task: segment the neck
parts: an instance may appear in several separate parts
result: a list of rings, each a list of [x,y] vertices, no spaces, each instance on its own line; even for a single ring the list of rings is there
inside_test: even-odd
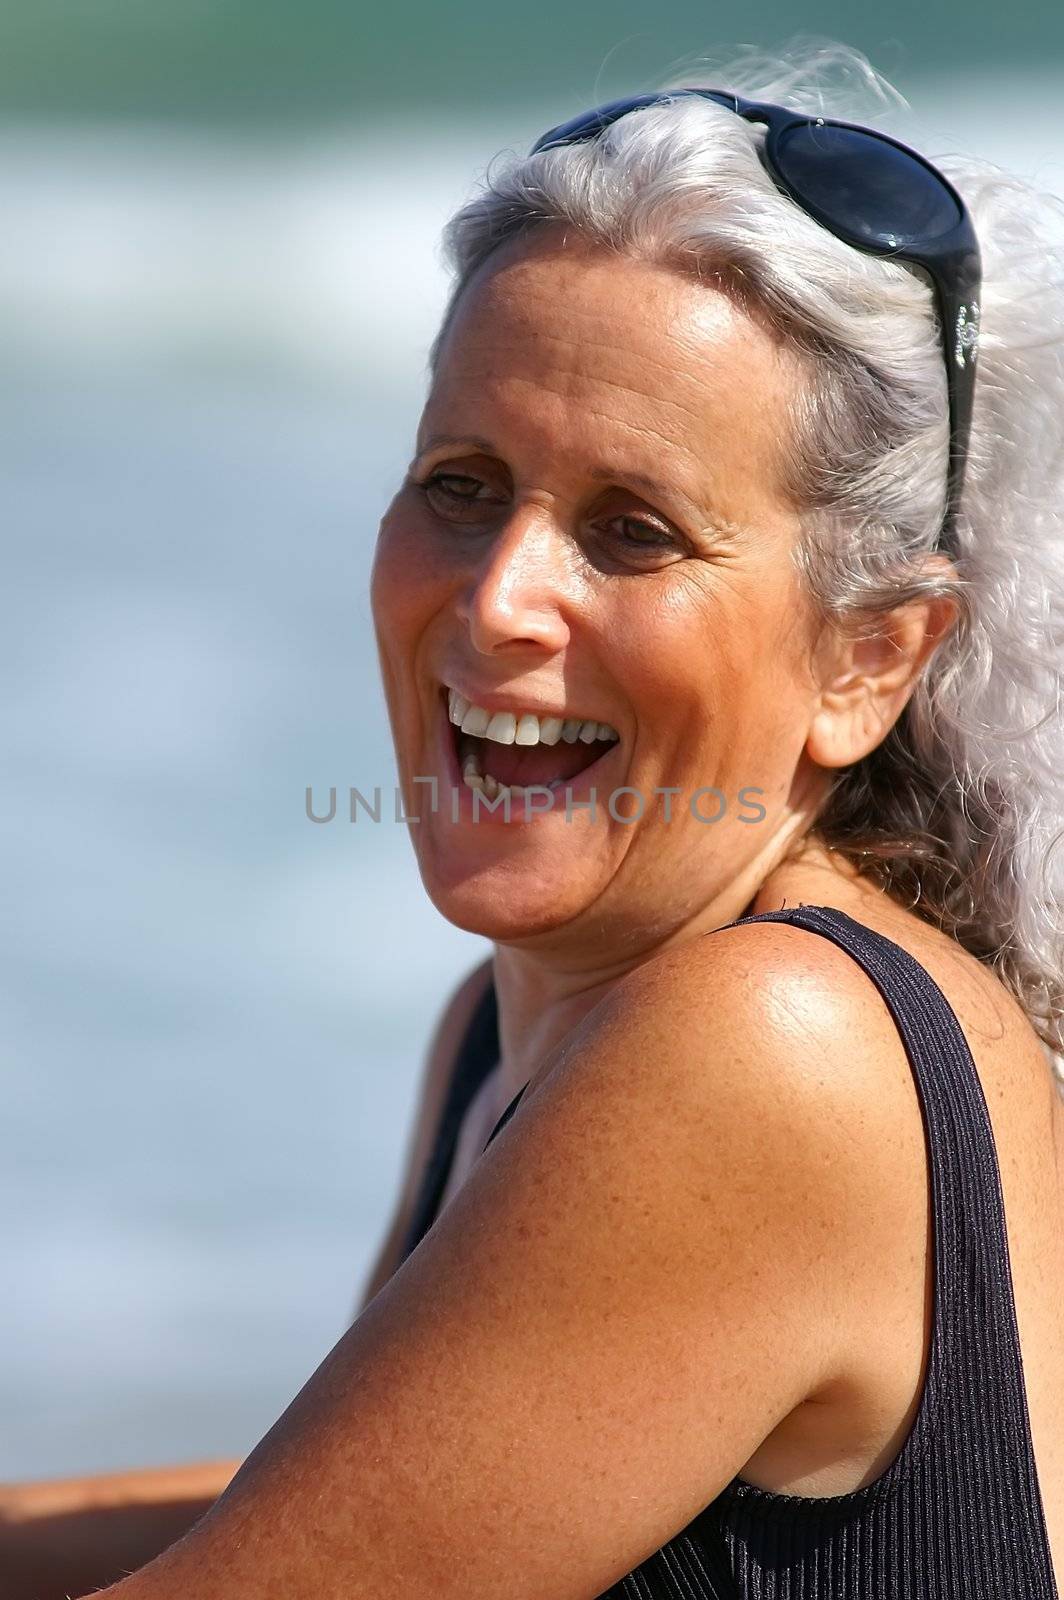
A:
[[[731,886],[687,924],[654,948],[601,965],[574,969],[569,962],[541,949],[534,951],[496,943],[493,966],[498,1009],[501,1060],[496,1097],[497,1115],[523,1086],[542,1073],[550,1056],[597,1005],[632,971],[674,946],[682,945],[751,914],[794,906],[801,902],[852,907],[865,893],[855,868],[813,842],[805,846],[800,856],[777,867],[751,895],[749,885]]]

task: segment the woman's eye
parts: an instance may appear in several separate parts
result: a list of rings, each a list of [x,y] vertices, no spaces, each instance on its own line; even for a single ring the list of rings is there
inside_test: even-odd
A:
[[[611,526],[613,542],[628,551],[652,554],[679,549],[678,541],[670,534],[650,523],[634,517],[624,516],[613,519]]]
[[[414,486],[437,515],[451,521],[479,521],[496,516],[506,497],[480,478],[467,473],[436,470]],[[645,519],[629,515],[621,515],[600,523],[601,535],[614,550],[620,553],[630,562],[659,562],[665,554],[684,554],[681,541],[673,534]]]
[[[481,495],[480,491],[487,490],[487,486],[480,480],[470,475],[446,472],[436,472],[417,486],[429,503],[445,515],[462,515],[465,508],[481,507],[492,500],[490,492]]]

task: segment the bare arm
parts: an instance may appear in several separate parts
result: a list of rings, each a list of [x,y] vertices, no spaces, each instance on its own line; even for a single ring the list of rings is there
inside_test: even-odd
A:
[[[855,1295],[874,1288],[872,1259],[887,1242],[893,1169],[874,1117],[878,1080],[851,1042],[883,1021],[830,956],[798,949],[802,930],[735,928],[629,976],[545,1064],[521,1105],[423,1242],[357,1320],[250,1457],[226,1493],[187,1537],[114,1591],[116,1600],[391,1600],[570,1600],[601,1593],[694,1519],[795,1407],[834,1384],[848,1354]],[[869,1218],[884,1218],[882,1237],[870,1237]]]

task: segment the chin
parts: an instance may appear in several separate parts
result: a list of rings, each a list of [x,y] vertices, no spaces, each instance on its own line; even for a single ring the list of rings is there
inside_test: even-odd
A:
[[[429,898],[443,917],[456,926],[494,942],[512,942],[549,933],[571,922],[598,897],[599,886],[582,885],[571,872],[563,872],[560,863],[533,859],[537,852],[526,850],[513,859],[474,863],[438,859],[430,848],[418,851],[419,872]]]

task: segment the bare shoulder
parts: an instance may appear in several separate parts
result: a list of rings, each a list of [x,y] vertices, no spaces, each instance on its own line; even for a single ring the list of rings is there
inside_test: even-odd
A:
[[[281,1593],[423,1596],[601,1594],[702,1512],[799,1408],[834,1385],[852,1317],[854,1276],[869,1251],[868,1210],[887,1211],[858,1094],[847,1092],[846,1053],[834,1029],[867,1025],[869,1001],[825,950],[793,928],[730,929],[644,965],[618,985],[560,1045],[447,1208],[241,1470],[236,1483],[171,1559],[168,1587],[134,1593],[187,1594],[199,1570],[225,1571],[228,1595],[256,1594],[267,1570]],[[302,1533],[311,1519],[322,1534],[310,1545]]]
[[[718,1095],[727,1085],[737,1111],[770,1110],[780,1094],[808,1098],[808,1111],[816,1116],[835,1092],[857,1110],[862,1095],[879,1093],[884,1059],[905,1065],[896,1026],[877,987],[854,959],[828,939],[786,923],[748,923],[724,928],[665,953],[627,976],[586,1019],[585,1029],[624,1035],[633,1073],[645,1075],[647,1091],[653,1095],[666,1069],[686,1093]]]
[[[871,1481],[890,1463],[911,1426],[923,1386],[934,1294],[930,1186],[924,1114],[912,1066],[893,1015],[874,980],[848,952],[808,927],[766,922],[725,928],[636,973],[613,997],[618,1023],[633,1039],[634,1082],[642,1116],[655,1118],[651,1063],[667,1063],[674,1123],[700,1127],[715,1108],[731,1130],[732,1182],[741,1187],[748,1170],[756,1211],[738,1222],[747,1249],[765,1249],[779,1270],[791,1250],[795,1273],[817,1271],[812,1242],[822,1241],[820,1325],[832,1335],[821,1388],[754,1451],[743,1475],[769,1489],[818,1494],[846,1493]],[[1028,1333],[1033,1392],[1038,1399],[1038,1285],[1059,1276],[1061,1256],[1045,1194],[1058,1192],[1054,1120],[1045,1110],[1054,1093],[1031,1027],[995,976],[947,936],[888,907],[880,916],[864,908],[859,920],[919,962],[942,992],[962,1027],[988,1102],[1004,1188],[1021,1326]],[[800,1329],[811,1307],[808,1300],[794,1308]]]
[[[832,941],[789,923],[727,926],[662,956],[631,973],[584,1021],[553,1087],[557,1101],[571,1100],[563,1159],[579,1160],[575,1147],[587,1125],[612,1146],[615,1170],[670,1169],[680,1238],[695,1242],[704,1226],[726,1229],[731,1252],[759,1261],[762,1294],[773,1293],[777,1308],[790,1307],[794,1355],[811,1339],[803,1369],[808,1395],[832,1389],[852,1361],[856,1307],[868,1300],[882,1248],[892,1244],[902,1182],[916,1223],[925,1197],[923,1125],[916,1088],[897,1026],[879,989],[854,959]],[[778,1337],[780,1320],[764,1319],[762,1333]],[[692,1192],[712,1203],[691,1207]]]
[[[687,1304],[676,1325],[701,1342],[712,1325],[722,1366],[739,1352],[747,1376],[758,1370],[777,1413],[834,1387],[852,1349],[854,1301],[876,1261],[876,1228],[889,1228],[898,1149],[890,1129],[920,1140],[920,1116],[898,1031],[879,991],[854,960],[830,941],[788,924],[749,924],[722,929],[661,956],[630,973],[583,1021],[533,1082],[525,1103],[487,1153],[483,1195],[508,1185],[512,1204],[520,1207],[522,1172],[531,1186],[523,1198],[545,1225],[555,1210],[586,1242],[601,1235],[604,1287],[614,1292],[618,1230],[630,1245],[626,1267],[639,1275],[650,1300],[667,1293],[675,1306],[677,1274],[686,1279]]]

